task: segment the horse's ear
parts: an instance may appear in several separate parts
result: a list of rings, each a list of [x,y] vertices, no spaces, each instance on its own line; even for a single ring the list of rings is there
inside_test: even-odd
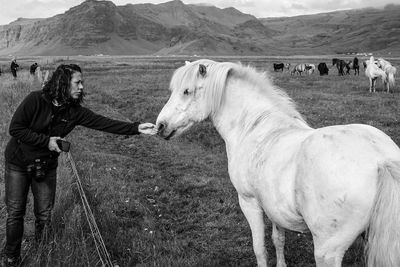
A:
[[[206,71],[206,66],[202,64],[200,64],[199,67],[199,71],[200,75],[204,77],[206,75],[207,69]]]

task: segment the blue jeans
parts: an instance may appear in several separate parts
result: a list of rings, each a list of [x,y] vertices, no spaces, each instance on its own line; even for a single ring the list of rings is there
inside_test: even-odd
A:
[[[56,188],[56,168],[47,170],[45,177],[41,182],[36,181],[33,171],[28,170],[27,167],[22,167],[6,162],[5,165],[5,202],[7,210],[6,233],[6,242],[4,250],[5,255],[10,258],[16,258],[20,256],[21,246],[24,228],[24,217],[26,208],[28,192],[30,187],[34,198],[35,230],[35,237],[39,240],[42,236],[43,230],[50,224],[51,218],[51,214],[54,204]]]

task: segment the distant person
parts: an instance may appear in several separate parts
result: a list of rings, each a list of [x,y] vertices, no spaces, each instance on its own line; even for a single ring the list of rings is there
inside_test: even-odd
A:
[[[30,66],[30,73],[32,76],[35,75],[35,72],[38,67],[38,63],[36,62]]]
[[[10,66],[11,72],[15,80],[17,77],[17,71],[19,67],[19,65],[17,63],[15,58],[13,58],[13,59]]]
[[[2,69],[0,65],[0,77],[2,74]]]
[[[6,234],[3,263],[7,266],[18,266],[21,260],[20,256],[23,233],[24,218],[29,188],[32,192],[35,218],[35,237],[37,241],[41,241],[50,224],[52,211],[55,199],[58,157],[62,150],[57,143],[70,133],[76,126],[80,125],[85,127],[110,133],[125,135],[136,135],[141,134],[154,135],[157,131],[153,123],[126,122],[111,119],[95,113],[89,109],[81,105],[85,95],[83,88],[83,80],[81,68],[77,64],[59,65],[50,79],[41,90],[31,92],[21,103],[16,110],[11,120],[9,130],[11,137],[5,149],[5,201],[7,209]]]

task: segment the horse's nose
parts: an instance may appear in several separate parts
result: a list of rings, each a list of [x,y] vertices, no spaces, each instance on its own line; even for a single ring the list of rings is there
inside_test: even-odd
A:
[[[162,133],[165,129],[167,125],[167,123],[165,122],[159,122],[157,126],[158,133]]]

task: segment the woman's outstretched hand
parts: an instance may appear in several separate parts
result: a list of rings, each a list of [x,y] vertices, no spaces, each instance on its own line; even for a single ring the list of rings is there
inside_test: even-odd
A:
[[[157,133],[157,130],[155,125],[151,123],[143,123],[138,126],[138,131],[143,134],[154,135]]]
[[[62,139],[61,137],[50,137],[48,145],[48,147],[50,151],[54,151],[60,153],[62,152],[59,147],[57,143],[57,140]]]

